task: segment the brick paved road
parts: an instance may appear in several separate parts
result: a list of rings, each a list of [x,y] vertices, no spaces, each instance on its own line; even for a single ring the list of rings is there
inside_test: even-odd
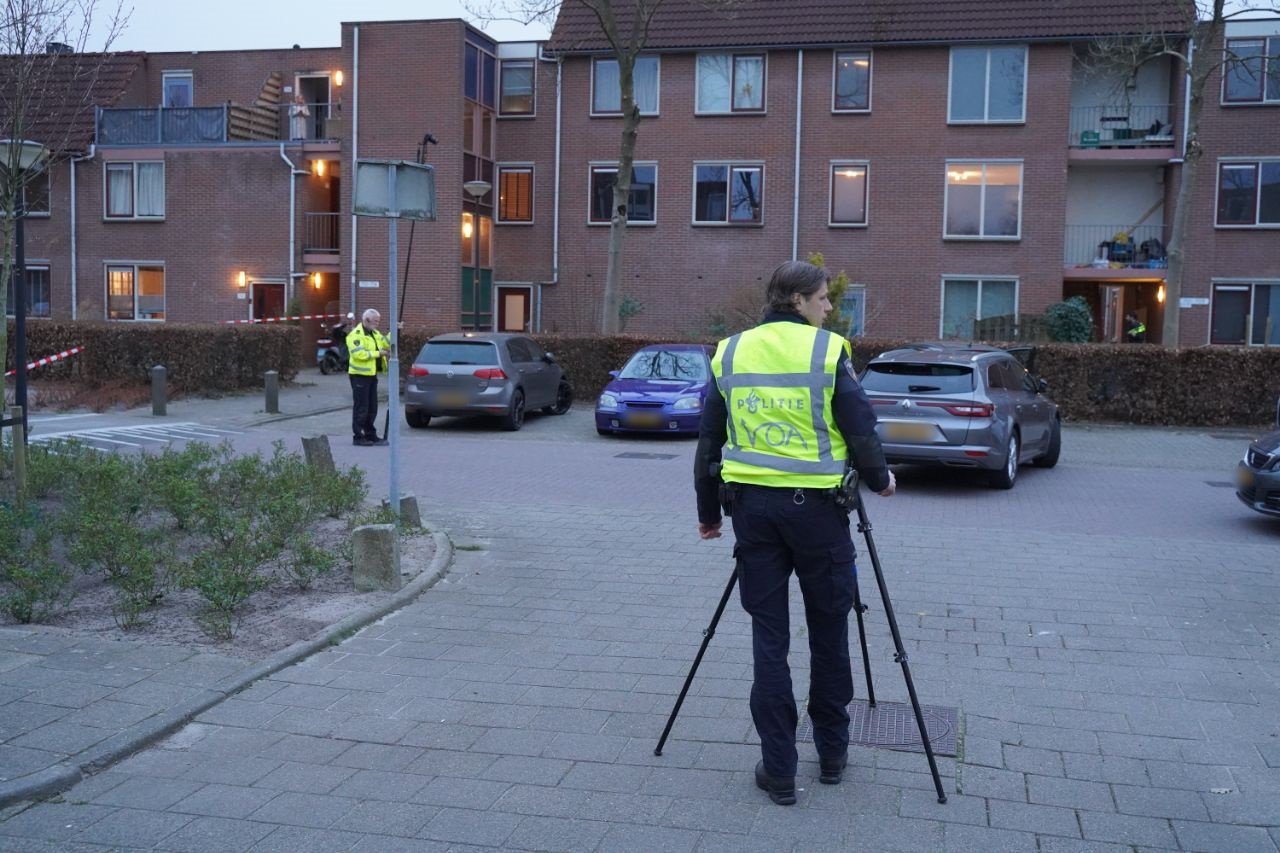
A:
[[[168,741],[78,785],[59,803],[35,806],[0,822],[0,849],[327,850],[773,850],[1122,851],[1167,849],[1275,852],[1280,839],[1280,671],[1274,641],[1280,620],[1279,526],[1253,516],[1223,487],[1245,442],[1180,432],[1069,428],[1061,466],[1050,473],[1030,469],[1011,493],[976,488],[964,477],[903,470],[899,497],[870,500],[877,540],[923,702],[959,706],[963,716],[961,758],[940,761],[952,801],[937,805],[922,756],[858,749],[845,785],[817,786],[815,761],[802,751],[800,803],[790,810],[771,806],[749,781],[756,754],[746,702],[750,675],[749,626],[736,604],[728,610],[663,757],[652,756],[654,742],[730,569],[728,541],[699,542],[693,532],[689,442],[599,440],[585,411],[533,421],[517,435],[457,423],[405,435],[403,486],[418,493],[425,515],[448,528],[465,548],[452,575],[408,609],[223,703]],[[248,432],[237,445],[264,448],[273,436],[329,430],[340,460],[381,460],[385,451],[347,446],[342,415]],[[873,670],[882,699],[906,699],[878,605],[871,615]],[[674,458],[619,459],[622,452],[669,454]],[[371,464],[373,488],[383,489],[384,473]]]

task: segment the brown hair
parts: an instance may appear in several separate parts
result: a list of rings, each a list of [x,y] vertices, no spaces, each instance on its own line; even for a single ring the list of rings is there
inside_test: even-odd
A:
[[[766,314],[776,312],[797,313],[792,298],[796,294],[806,297],[811,296],[819,291],[824,284],[829,284],[830,276],[824,268],[802,261],[786,261],[776,268],[766,289]]]

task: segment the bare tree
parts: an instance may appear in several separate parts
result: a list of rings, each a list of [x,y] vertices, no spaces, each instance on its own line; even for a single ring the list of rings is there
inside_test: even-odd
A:
[[[1224,67],[1238,68],[1244,73],[1262,73],[1260,61],[1255,72],[1250,62],[1227,51],[1224,38],[1227,21],[1251,13],[1280,14],[1280,3],[1274,2],[1244,4],[1230,0],[1174,0],[1186,22],[1184,32],[1155,31],[1096,40],[1090,46],[1086,63],[1091,72],[1115,77],[1123,81],[1132,80],[1140,67],[1164,57],[1172,59],[1177,70],[1184,76],[1188,95],[1183,161],[1167,247],[1168,269],[1165,283],[1166,305],[1161,343],[1175,348],[1180,340],[1180,301],[1183,291],[1186,260],[1185,249],[1200,162],[1204,154],[1200,138],[1201,121],[1208,83]],[[1280,57],[1272,57],[1271,62],[1280,62]]]
[[[97,0],[1,0],[3,16],[0,20],[0,138],[37,141],[47,148],[55,161],[83,149],[88,140],[80,137],[85,117],[94,114],[96,84],[111,54],[105,53],[128,21],[120,0],[109,12],[98,14]],[[3,248],[0,282],[12,282],[15,259],[15,216],[28,185],[37,177],[37,170],[23,170],[20,163],[20,145],[0,146],[0,244]],[[9,313],[7,286],[0,286],[0,318]],[[0,354],[7,352],[7,325],[0,321]],[[84,53],[96,30],[100,47],[99,53]]]
[[[575,6],[589,11],[599,25],[599,34],[607,42],[618,65],[622,124],[618,158],[618,171],[613,187],[613,203],[611,208],[607,274],[603,294],[601,333],[608,335],[617,334],[621,326],[621,296],[622,256],[636,142],[641,121],[641,109],[636,100],[634,76],[636,61],[648,42],[650,26],[655,15],[664,4],[664,0],[493,0],[487,3],[481,1],[466,3],[468,11],[482,21],[511,20],[527,24],[538,22],[553,28],[557,16],[563,8]],[[708,11],[734,6],[734,0],[702,0]]]

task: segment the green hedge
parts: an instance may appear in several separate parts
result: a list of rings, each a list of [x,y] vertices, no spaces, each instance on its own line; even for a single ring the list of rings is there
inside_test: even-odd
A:
[[[156,365],[166,366],[171,387],[189,392],[222,391],[261,386],[264,371],[277,370],[283,380],[294,378],[299,368],[300,328],[292,326],[254,326],[195,324],[117,324],[37,321],[27,323],[28,362],[81,345],[86,350],[68,359],[34,369],[28,374],[33,380],[76,379],[91,385],[119,382],[146,383],[149,369]],[[9,323],[7,364],[14,364],[13,322]]]

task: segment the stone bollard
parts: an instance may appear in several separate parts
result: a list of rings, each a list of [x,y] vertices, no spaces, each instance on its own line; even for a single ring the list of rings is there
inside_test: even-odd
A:
[[[353,578],[355,589],[359,592],[382,590],[397,591],[401,586],[399,543],[395,525],[388,524],[361,525],[353,531]]]
[[[420,528],[422,524],[417,500],[413,494],[401,494],[400,499],[400,507],[399,518],[401,525],[411,528]],[[384,510],[389,509],[390,505],[389,499],[384,498],[381,504]]]
[[[165,416],[167,400],[166,377],[166,368],[157,364],[150,371],[152,409],[155,416]]]
[[[332,473],[336,470],[327,434],[326,435],[305,437],[301,439],[305,459],[308,465],[320,473]]]
[[[278,380],[279,376],[278,371],[272,370],[265,372],[264,376],[265,396],[265,412],[269,414],[279,414],[279,385]]]

